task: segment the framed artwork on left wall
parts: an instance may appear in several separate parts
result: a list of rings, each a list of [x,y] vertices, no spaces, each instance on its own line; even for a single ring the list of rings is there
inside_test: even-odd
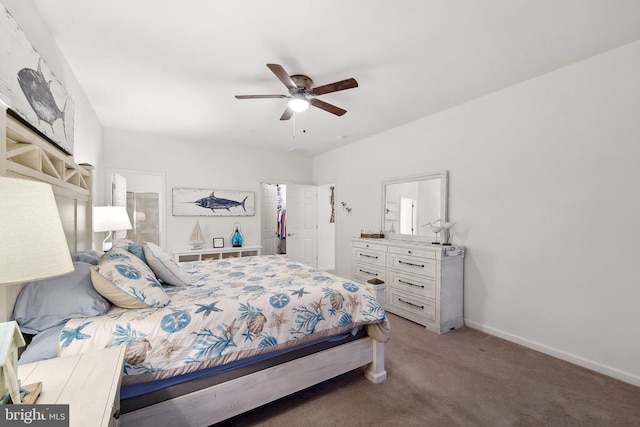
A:
[[[56,77],[40,55],[35,49],[26,35],[4,5],[0,2],[0,38],[3,47],[0,51],[0,100],[8,105],[10,113],[34,129],[53,144],[68,154],[73,155],[74,137],[74,103],[63,85]]]

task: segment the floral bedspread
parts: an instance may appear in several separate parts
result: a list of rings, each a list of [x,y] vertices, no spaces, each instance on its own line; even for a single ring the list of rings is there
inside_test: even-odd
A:
[[[180,264],[191,276],[193,285],[185,287],[164,287],[171,300],[168,305],[160,308],[126,309],[115,307],[103,316],[71,319],[66,324],[60,336],[59,355],[66,356],[123,344],[127,345],[123,384],[140,383],[187,373],[262,353],[285,348],[322,337],[345,332],[362,325],[372,325],[369,334],[375,339],[385,342],[388,338],[388,324],[384,311],[375,298],[364,286],[328,273],[319,271],[279,256],[260,256]]]

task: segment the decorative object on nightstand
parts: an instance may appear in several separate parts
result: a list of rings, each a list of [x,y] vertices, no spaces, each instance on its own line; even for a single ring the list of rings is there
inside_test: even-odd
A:
[[[74,268],[51,185],[45,183],[11,178],[0,177],[0,261],[0,285],[17,284],[59,276],[73,272]],[[0,325],[0,364],[2,364],[2,381],[0,385],[1,399],[8,391],[14,403],[33,403],[40,392],[41,384],[35,384],[28,400],[21,399],[17,371],[17,348],[25,344],[17,323],[9,322]]]
[[[13,321],[0,324],[0,403],[5,404],[10,401],[22,403],[21,391],[17,376],[18,348],[25,346],[25,341],[16,322]]]
[[[107,251],[112,247],[113,241],[110,241],[113,231],[129,230],[132,229],[132,225],[127,213],[125,206],[97,206],[93,208],[93,232],[109,232],[103,243],[103,251]]]
[[[213,248],[223,248],[224,246],[224,238],[213,238]]]
[[[244,239],[242,234],[240,230],[241,226],[237,221],[233,226],[234,230],[231,236],[231,241],[232,247],[242,247],[243,241]]]
[[[201,229],[199,223],[199,221],[197,221],[190,238],[189,244],[192,248],[193,249],[200,249],[205,243]]]

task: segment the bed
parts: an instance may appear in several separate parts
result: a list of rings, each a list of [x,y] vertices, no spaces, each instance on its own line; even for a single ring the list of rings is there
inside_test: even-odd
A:
[[[127,344],[127,359],[123,380],[121,425],[210,425],[354,369],[364,368],[364,376],[375,384],[387,378],[384,363],[384,343],[388,338],[388,324],[381,308],[364,286],[278,257],[255,257],[170,265],[171,258],[159,248],[144,246],[142,251],[154,261],[144,260],[129,247],[116,246],[108,253],[92,261],[82,257],[96,254],[91,252],[91,166],[76,164],[11,116],[2,114],[3,134],[0,174],[42,180],[53,185],[74,260],[86,281],[87,270],[94,275],[91,265],[106,272],[118,262],[147,265],[161,286],[164,296],[146,289],[143,296],[138,290],[133,297],[143,302],[143,307],[91,307],[100,313],[87,312],[65,320],[58,330],[46,329],[57,340],[61,357],[116,344]],[[0,310],[2,322],[10,318],[22,285],[1,290],[4,303]],[[160,274],[150,266],[159,261],[183,281]],[[179,330],[196,340],[190,345],[175,335]],[[44,341],[42,331],[35,331],[33,342]],[[66,172],[83,178],[65,182]],[[32,151],[31,157],[19,155],[16,150]],[[84,335],[96,336],[96,340],[78,339]],[[146,327],[136,321],[151,321]],[[219,314],[231,316],[212,320]],[[179,357],[181,349],[191,348]],[[195,323],[196,318],[209,323]],[[159,363],[164,357],[168,365]]]

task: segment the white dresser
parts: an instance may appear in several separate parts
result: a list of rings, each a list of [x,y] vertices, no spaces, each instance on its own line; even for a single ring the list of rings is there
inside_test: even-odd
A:
[[[464,325],[463,314],[463,265],[465,248],[461,246],[443,246],[409,241],[386,239],[372,239],[354,238],[352,242],[352,279],[363,284],[371,279],[376,278],[387,283],[385,309],[390,312],[406,318],[422,325],[434,332],[442,334]]]

